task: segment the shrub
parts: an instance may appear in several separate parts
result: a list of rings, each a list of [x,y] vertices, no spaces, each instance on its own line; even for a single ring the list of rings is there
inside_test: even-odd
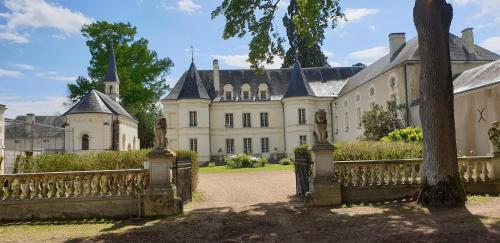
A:
[[[210,168],[216,167],[216,163],[214,162],[209,162],[208,165],[209,169]]]
[[[225,158],[225,166],[230,169],[241,168],[249,168],[264,167],[267,163],[268,162],[267,158],[259,158],[245,154],[239,154],[237,155],[233,155]]]
[[[291,159],[287,158],[284,158],[280,160],[279,163],[281,165],[288,165],[293,164],[293,161]]]
[[[397,114],[399,108],[394,97],[391,100],[387,101],[387,111],[382,105],[375,104],[371,110],[364,112],[362,118],[362,122],[364,129],[365,127],[364,136],[369,140],[377,141],[379,140],[390,132],[403,127],[402,122],[398,117]]]
[[[391,142],[400,142],[413,143],[417,142],[418,143],[422,143],[423,141],[423,133],[421,128],[407,127],[409,128],[399,129],[391,132],[386,136],[381,139],[381,141]]]
[[[422,144],[416,143],[390,142],[384,142],[358,141],[360,142],[348,143],[340,143],[335,145],[333,156],[335,161],[367,160],[381,160],[402,159],[423,158],[423,148]]]

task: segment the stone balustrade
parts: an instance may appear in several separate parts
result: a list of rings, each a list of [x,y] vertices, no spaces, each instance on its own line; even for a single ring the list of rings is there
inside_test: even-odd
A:
[[[389,160],[367,161],[334,161],[334,178],[341,186],[353,188],[387,187],[399,185],[419,185],[421,180],[421,174],[423,171],[423,159],[409,159],[405,160]],[[488,163],[492,163],[493,157],[485,156],[479,156],[475,157],[459,157],[458,160],[459,173],[464,184],[479,183],[485,183],[493,181],[494,177],[489,169]]]
[[[77,199],[108,197],[136,197],[144,194],[149,181],[149,170],[135,169],[133,170],[91,171],[77,172],[64,172],[42,173],[0,175],[0,202],[5,201],[47,199],[73,198]]]

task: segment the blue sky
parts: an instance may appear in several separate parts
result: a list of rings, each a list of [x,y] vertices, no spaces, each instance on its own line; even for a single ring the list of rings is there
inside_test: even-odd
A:
[[[40,115],[53,115],[66,111],[63,103],[67,94],[67,84],[80,75],[86,76],[90,57],[89,51],[79,31],[82,25],[98,20],[129,22],[138,27],[138,36],[150,40],[150,48],[158,52],[160,57],[170,57],[176,65],[168,76],[168,84],[173,84],[190,64],[190,55],[189,48],[192,44],[196,50],[195,61],[199,69],[210,69],[213,58],[218,58],[222,69],[247,68],[248,38],[225,40],[221,38],[224,22],[224,18],[210,19],[210,13],[221,0],[90,0],[83,1],[64,0],[0,0],[0,103],[8,105],[7,118],[30,112]],[[337,30],[328,30],[323,49],[330,63],[335,66],[347,66],[360,62],[368,64],[387,53],[388,39],[387,35],[392,32],[407,32],[407,40],[417,35],[412,20],[413,0],[342,0],[341,3],[350,21],[342,24]],[[453,4],[455,12],[451,32],[460,36],[460,31],[467,27],[475,28],[475,39],[476,43],[500,54],[500,0],[447,0]],[[281,8],[276,23],[281,26],[281,21],[285,8]],[[277,63],[269,67],[280,66],[278,58]],[[285,32],[281,29],[281,34],[285,37]],[[281,0],[285,6],[287,0]]]

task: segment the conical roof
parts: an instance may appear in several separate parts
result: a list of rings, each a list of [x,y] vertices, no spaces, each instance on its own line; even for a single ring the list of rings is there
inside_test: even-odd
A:
[[[179,82],[175,86],[170,94],[165,99],[210,99],[210,98],[201,78],[194,62],[192,62],[188,71],[184,73]]]
[[[96,90],[91,90],[77,103],[72,107],[65,113],[63,115],[77,114],[86,113],[101,113],[118,115],[122,115],[130,118],[135,120],[135,118],[124,108],[117,102],[107,95],[103,93]]]
[[[111,47],[109,56],[108,71],[105,77],[105,82],[118,82],[119,84],[119,80],[117,72],[115,55],[113,46]]]
[[[294,66],[292,71],[290,73],[288,79],[288,86],[284,96],[284,98],[296,97],[309,96],[315,96],[315,95],[310,86],[309,83],[306,78],[301,67],[300,63],[297,61]]]

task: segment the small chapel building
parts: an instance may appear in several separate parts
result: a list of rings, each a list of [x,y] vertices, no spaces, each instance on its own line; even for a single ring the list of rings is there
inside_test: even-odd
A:
[[[116,67],[116,61],[114,51],[112,48],[110,51],[108,71],[105,77],[105,93],[95,90],[91,90],[84,96],[72,107],[62,115],[64,118],[64,126],[66,131],[65,144],[66,151],[73,152],[101,151],[106,150],[123,151],[138,150],[140,147],[140,142],[138,136],[138,120],[131,115],[120,103],[120,98],[119,91],[120,83]]]

